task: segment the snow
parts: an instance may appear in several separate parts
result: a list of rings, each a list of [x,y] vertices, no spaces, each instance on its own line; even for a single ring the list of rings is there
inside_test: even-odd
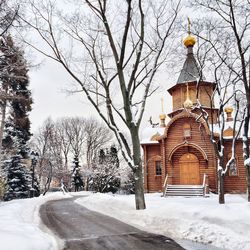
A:
[[[140,143],[143,144],[158,144],[158,141],[151,141],[152,136],[157,135],[155,134],[159,134],[160,136],[164,134],[165,128],[166,127],[148,127],[144,129],[141,134],[141,139]]]
[[[211,132],[212,131],[212,127],[213,125],[213,129],[214,133],[221,134],[221,129],[219,125],[219,123],[215,123],[217,124],[209,124],[209,128]],[[234,121],[227,121],[229,122],[225,122],[224,127],[224,131],[230,128],[232,129],[234,126]],[[243,130],[241,127],[241,131],[242,130],[240,135],[238,136],[244,140],[247,140],[247,137],[243,135]],[[238,120],[236,123],[236,131],[238,131],[240,127],[240,123]],[[228,139],[232,139],[232,136],[223,136],[223,138]],[[248,135],[250,138],[250,129]]]
[[[158,193],[145,195],[147,208],[146,210],[135,210],[134,199],[134,195],[116,195],[96,193],[84,198],[77,199],[76,202],[92,210],[108,215],[146,231],[162,234],[173,238],[177,240],[185,239],[194,241],[225,249],[242,250],[250,249],[250,205],[245,198],[239,195],[226,195],[226,205],[218,204],[218,196],[213,194],[208,198],[199,197],[195,198],[175,197],[170,197],[164,198]]]
[[[244,162],[244,166],[250,167],[250,158],[247,158]]]
[[[195,248],[189,247],[186,249],[212,249],[216,247],[225,249],[244,250],[250,249],[250,204],[243,195],[226,195],[226,204],[222,205],[218,203],[218,195],[211,194],[209,198],[197,197],[193,198],[177,197],[171,197],[163,198],[160,193],[150,194],[145,194],[147,210],[135,210],[134,195],[121,195],[105,194],[86,192],[78,192],[70,195],[57,192],[30,199],[15,200],[8,202],[0,202],[0,233],[1,249],[8,250],[48,250],[61,249],[63,245],[62,240],[58,239],[46,227],[42,225],[39,216],[39,209],[42,204],[49,200],[67,198],[73,195],[78,195],[83,194],[85,197],[77,199],[76,202],[90,209],[110,216],[125,222],[145,231],[162,234],[171,237],[181,243],[184,247],[190,244],[190,240],[208,245],[208,248]]]
[[[42,204],[49,200],[60,199],[69,197],[68,195],[64,195],[60,192],[61,193],[45,194],[47,195],[35,198],[16,200],[5,202],[0,202],[0,235],[1,249],[8,250],[50,250],[59,249],[60,244],[62,244],[59,239],[56,239],[41,223],[39,215],[39,209]]]

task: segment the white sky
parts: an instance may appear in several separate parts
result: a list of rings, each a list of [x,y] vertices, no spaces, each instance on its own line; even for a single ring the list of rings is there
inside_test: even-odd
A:
[[[65,89],[69,90],[73,81],[59,64],[56,63],[49,59],[45,60],[40,67],[34,70],[30,70],[29,74],[30,78],[30,86],[34,103],[32,107],[34,107],[30,114],[31,126],[32,133],[34,132],[41,126],[45,119],[50,116],[53,120],[63,116],[79,116],[86,117],[94,116],[98,117],[97,113],[88,101],[83,92],[69,95]],[[150,116],[152,116],[153,122],[159,122],[159,116],[161,112],[161,98],[164,98],[164,112],[169,113],[172,109],[172,100],[170,95],[168,94],[167,89],[174,85],[178,76],[178,73],[171,77],[176,80],[170,80],[171,78],[169,74],[160,73],[158,78],[160,79],[158,83],[159,87],[158,91],[153,96],[149,98],[144,115],[144,120],[141,127],[142,128],[149,125],[148,121]]]
[[[94,110],[85,98],[82,93],[74,94],[69,95],[66,91],[72,81],[68,76],[66,72],[62,69],[60,65],[48,59],[37,69],[29,72],[30,80],[30,87],[32,91],[33,102],[33,109],[30,114],[30,118],[32,125],[32,133],[40,126],[41,126],[45,119],[50,116],[52,119],[56,119],[60,117],[67,116],[80,116],[87,117],[95,114]]]

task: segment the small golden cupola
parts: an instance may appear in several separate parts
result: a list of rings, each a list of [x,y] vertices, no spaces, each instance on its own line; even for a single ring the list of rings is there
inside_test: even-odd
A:
[[[232,112],[233,112],[233,108],[231,107],[226,107],[225,110],[224,110],[227,115],[226,121],[229,122],[229,121],[233,121]]]
[[[161,104],[162,112],[159,116],[161,124],[160,125],[161,127],[165,127],[166,126],[165,122],[166,116],[164,113],[163,102],[163,98],[161,98]]]
[[[186,99],[183,104],[184,108],[189,109],[191,109],[193,107],[193,103],[191,99],[190,100],[189,92],[189,88],[187,83],[187,93],[186,91],[187,94]]]

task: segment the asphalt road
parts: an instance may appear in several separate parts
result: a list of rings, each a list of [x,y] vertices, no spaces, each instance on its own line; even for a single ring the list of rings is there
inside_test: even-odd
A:
[[[89,210],[84,207],[79,205],[74,202],[74,198],[60,200],[50,201],[41,206],[40,211],[41,218],[44,224],[63,240],[65,241],[65,250],[106,250],[159,250],[175,250],[184,249],[174,241],[171,239],[161,235],[157,235],[145,232],[124,223],[120,221],[93,211]]]

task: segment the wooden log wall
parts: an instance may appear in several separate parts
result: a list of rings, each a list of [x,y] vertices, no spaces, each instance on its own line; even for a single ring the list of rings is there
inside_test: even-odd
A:
[[[203,174],[206,173],[209,179],[209,185],[214,191],[216,188],[216,163],[214,151],[212,146],[210,142],[209,136],[206,132],[204,126],[201,124],[196,122],[194,118],[190,117],[184,117],[175,121],[171,126],[168,131],[167,138],[165,139],[166,147],[166,158],[169,159],[169,155],[176,146],[184,142],[185,140],[183,133],[183,124],[189,123],[191,127],[191,138],[186,138],[187,142],[195,144],[204,150],[203,151],[207,154],[208,161],[204,160],[204,158],[199,150],[193,147],[184,146],[181,148],[176,150],[172,157],[172,161],[166,161],[166,171],[172,178],[172,184],[180,184],[179,175],[180,171],[179,164],[179,158],[185,153],[189,152],[195,154],[199,160],[200,164],[200,170],[201,180],[203,180]]]
[[[242,148],[242,142],[241,140],[237,142],[235,152],[236,152],[238,176],[229,176],[229,172],[226,174],[224,183],[225,185],[225,192],[228,193],[241,193],[246,192],[247,187],[246,174],[246,170],[244,166]],[[226,164],[229,159],[231,155],[231,141],[227,141],[225,144],[225,159],[224,164]]]

